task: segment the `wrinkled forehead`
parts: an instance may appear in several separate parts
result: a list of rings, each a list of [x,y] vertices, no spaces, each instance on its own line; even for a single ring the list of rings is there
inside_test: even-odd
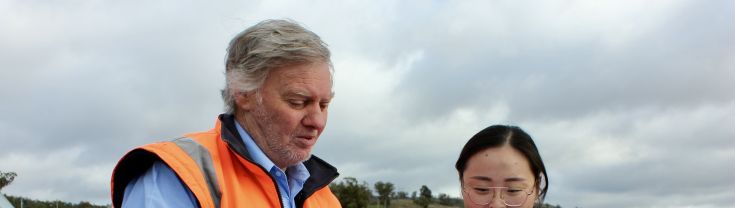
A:
[[[323,62],[311,63],[278,68],[271,71],[267,80],[276,83],[271,83],[271,87],[279,88],[279,91],[287,91],[307,96],[332,97],[334,93],[332,89],[333,85],[333,79],[329,65]]]

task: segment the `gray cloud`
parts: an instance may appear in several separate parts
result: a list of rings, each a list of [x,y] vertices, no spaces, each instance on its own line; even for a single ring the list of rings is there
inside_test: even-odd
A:
[[[733,5],[726,5],[690,2],[662,16],[654,18],[646,16],[652,14],[641,12],[639,21],[623,19],[615,25],[600,29],[601,21],[570,31],[548,25],[561,25],[573,23],[573,19],[554,18],[554,11],[542,11],[542,18],[518,21],[523,27],[507,24],[491,25],[483,24],[487,19],[469,19],[464,24],[476,26],[464,28],[459,32],[437,30],[431,25],[415,28],[413,37],[425,36],[426,31],[433,31],[430,43],[416,43],[428,53],[405,78],[400,87],[402,95],[408,95],[415,99],[406,110],[418,115],[442,116],[456,107],[487,105],[501,99],[513,107],[513,114],[519,118],[542,117],[556,118],[583,115],[603,109],[626,109],[638,106],[694,106],[708,102],[728,102],[734,98],[729,89],[735,88],[731,48],[721,46],[731,42],[735,29],[722,17]],[[641,32],[625,39],[628,28],[641,28]],[[518,15],[534,16],[534,10],[527,10]],[[656,19],[656,24],[646,28],[650,22],[645,19]],[[447,99],[436,99],[437,93]],[[447,22],[448,28],[457,23]],[[545,29],[550,30],[537,33],[530,33]]]

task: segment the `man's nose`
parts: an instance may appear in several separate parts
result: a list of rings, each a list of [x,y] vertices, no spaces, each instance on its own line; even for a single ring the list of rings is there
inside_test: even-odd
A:
[[[327,111],[326,109],[322,109],[320,105],[310,105],[306,110],[306,114],[302,120],[302,124],[307,127],[313,128],[321,132],[324,128],[326,124],[327,116]]]

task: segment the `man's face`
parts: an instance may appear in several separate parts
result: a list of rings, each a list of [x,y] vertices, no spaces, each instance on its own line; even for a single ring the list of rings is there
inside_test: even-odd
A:
[[[254,140],[271,160],[278,166],[282,168],[293,165],[308,159],[312,148],[325,127],[327,119],[328,106],[333,96],[329,65],[325,63],[311,63],[274,69],[270,72],[260,89],[255,94],[250,111],[251,125],[247,127]]]

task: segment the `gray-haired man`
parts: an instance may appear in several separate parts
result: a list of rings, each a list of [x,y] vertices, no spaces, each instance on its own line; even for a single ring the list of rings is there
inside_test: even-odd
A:
[[[150,144],[132,150],[121,159],[113,173],[112,186],[113,206],[118,207],[341,207],[338,201],[327,185],[338,176],[337,169],[310,153],[326,125],[328,106],[334,94],[332,90],[332,70],[329,50],[317,35],[293,22],[284,20],[267,20],[247,29],[232,40],[228,49],[226,68],[227,83],[222,95],[225,101],[227,112],[219,116],[214,128],[205,132],[191,133],[172,141]]]

